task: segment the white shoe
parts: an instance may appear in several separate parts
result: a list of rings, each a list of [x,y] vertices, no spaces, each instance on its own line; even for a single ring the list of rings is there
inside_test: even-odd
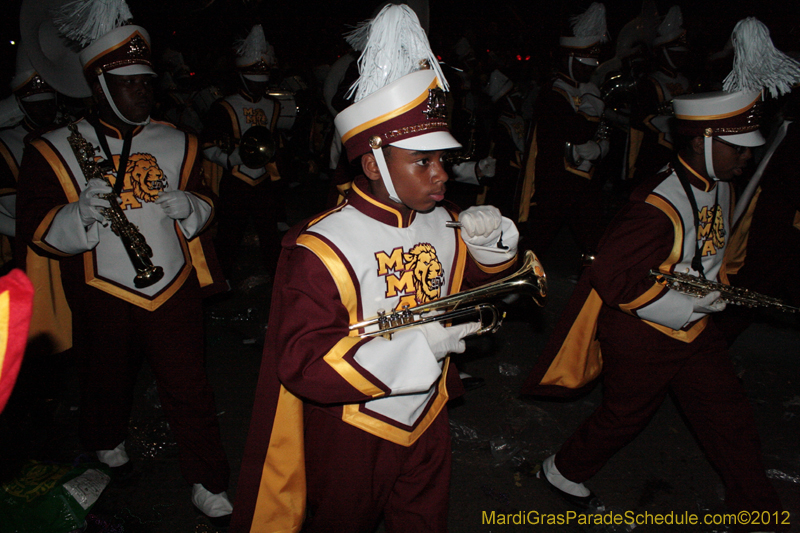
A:
[[[217,494],[214,494],[209,491],[201,484],[193,484],[192,493],[192,502],[199,511],[211,518],[218,518],[232,514],[232,505],[225,491]]]
[[[544,460],[542,466],[542,470],[547,480],[554,486],[560,490],[576,497],[583,498],[588,497],[592,492],[582,483],[576,483],[571,481],[566,478],[559,472],[554,463],[555,454],[551,456]]]
[[[96,453],[98,460],[112,468],[119,467],[129,462],[129,457],[126,452],[125,447],[125,441],[122,441],[118,446],[111,450],[98,450]]]
[[[593,512],[601,512],[605,511],[605,505],[582,483],[576,483],[566,478],[559,472],[554,463],[554,454],[543,461],[541,471],[537,473],[537,477],[542,477],[551,489],[563,499],[572,504],[583,509],[587,509]]]

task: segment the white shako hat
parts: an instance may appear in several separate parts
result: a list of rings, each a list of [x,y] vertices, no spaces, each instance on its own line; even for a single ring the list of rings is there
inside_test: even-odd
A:
[[[84,74],[90,86],[96,79],[100,84],[112,109],[121,120],[131,125],[143,125],[149,123],[149,117],[144,121],[139,123],[128,120],[118,109],[108,89],[105,74],[122,75],[149,75],[156,76],[151,60],[151,48],[149,34],[143,27],[128,24],[133,18],[125,0],[74,0],[60,7],[53,19],[61,35],[80,46],[84,47],[79,55]]]
[[[571,32],[564,32],[570,34],[560,36],[559,45],[570,55],[570,62],[573,57],[584,63],[597,66],[601,50],[600,45],[608,41],[608,34],[606,22],[606,10],[604,4],[594,1],[584,13],[571,17],[569,21]]]
[[[657,35],[653,41],[653,47],[662,47],[677,50],[688,50],[686,38],[686,30],[683,26],[683,21],[681,8],[677,5],[673,5],[669,10],[659,26],[657,30]]]
[[[484,88],[484,92],[491,97],[492,102],[496,102],[511,90],[513,86],[513,82],[504,74],[499,70],[495,68],[490,75],[489,80]]]
[[[42,77],[34,68],[27,55],[25,48],[21,46],[17,50],[15,70],[15,74],[10,83],[11,89],[15,97],[23,101],[37,101],[55,99],[55,90]]]
[[[248,80],[265,82],[268,81],[270,69],[274,68],[277,64],[274,49],[266,40],[262,25],[258,24],[252,27],[248,35],[245,39],[239,41],[235,44],[236,58],[235,63],[237,71]]]
[[[430,151],[460,148],[461,144],[450,134],[446,118],[445,92],[449,88],[415,12],[406,5],[387,4],[375,18],[361,23],[346,38],[354,49],[363,51],[358,61],[360,77],[349,90],[347,97],[355,93],[354,102],[335,117],[335,124],[351,162],[370,151],[374,154],[384,183],[391,199],[401,203],[394,188],[381,148],[388,145],[410,150]]]
[[[793,85],[800,81],[800,64],[775,48],[771,40],[768,28],[752,16],[737,22],[731,37],[735,53],[733,69],[724,81],[723,91],[679,96],[673,100],[673,110],[676,120],[676,132],[692,137],[702,135],[705,139],[705,150],[706,168],[709,177],[716,179],[712,162],[712,141],[714,137],[735,145],[751,147],[763,145],[765,141],[760,131],[760,117],[759,106],[764,88],[774,97],[790,92]]]

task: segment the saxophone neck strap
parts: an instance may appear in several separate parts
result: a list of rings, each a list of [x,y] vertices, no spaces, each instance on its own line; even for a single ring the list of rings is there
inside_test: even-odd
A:
[[[123,185],[132,142],[133,131],[128,129],[123,138],[123,146],[118,163],[115,182],[113,186],[114,192],[119,197]],[[106,136],[101,127],[96,124],[92,124],[94,128],[100,144],[107,160],[113,170],[113,157]]]
[[[676,174],[688,198],[692,211],[695,235],[693,240],[695,244],[695,248],[691,263],[692,268],[700,274],[705,280],[704,267],[702,263],[702,258],[699,239],[698,241],[697,234],[699,230],[699,218],[698,209],[695,197],[691,187],[687,173],[679,161],[675,166]]]

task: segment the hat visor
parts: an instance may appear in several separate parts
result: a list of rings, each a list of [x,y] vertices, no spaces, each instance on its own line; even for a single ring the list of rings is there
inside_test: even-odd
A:
[[[460,148],[463,146],[448,132],[444,131],[435,131],[390,143],[390,145],[409,150],[422,151],[446,150]]]
[[[107,73],[115,75],[141,75],[145,74],[148,75],[157,76],[156,72],[148,65],[139,63],[112,69],[107,71]]]
[[[50,100],[55,98],[55,91],[50,91],[39,93],[20,98],[24,102],[32,102]]]
[[[760,146],[765,144],[765,139],[759,130],[754,130],[756,131],[733,135],[719,136],[718,138],[724,141],[738,146],[753,147]]]
[[[265,74],[242,74],[242,76],[246,79],[250,81],[257,82],[268,82],[269,80],[269,76]]]

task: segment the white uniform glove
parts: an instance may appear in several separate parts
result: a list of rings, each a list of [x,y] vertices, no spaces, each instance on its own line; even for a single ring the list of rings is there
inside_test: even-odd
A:
[[[452,166],[452,171],[457,182],[468,183],[475,185],[479,185],[479,181],[476,174],[476,162],[472,161],[469,161],[457,164]]]
[[[596,142],[591,140],[583,144],[574,146],[573,149],[573,156],[576,161],[594,161],[598,159],[602,156],[602,151],[601,146]]]
[[[477,167],[480,171],[483,176],[491,178],[495,176],[496,170],[496,166],[497,160],[490,156],[481,160],[477,163]]]
[[[79,213],[84,226],[89,226],[96,222],[103,222],[105,219],[102,213],[102,209],[111,207],[108,199],[100,198],[99,195],[107,194],[113,192],[112,186],[100,179],[94,178],[89,181],[87,187],[81,193],[78,200]]]
[[[722,311],[726,308],[726,302],[719,298],[721,295],[719,291],[712,291],[702,297],[696,298],[693,304],[693,313],[707,314]]]
[[[465,349],[465,343],[463,339],[467,336],[479,330],[482,325],[478,322],[470,322],[449,327],[442,326],[440,322],[436,321],[421,325],[416,327],[422,332],[428,343],[431,350],[436,357],[437,361],[441,360],[449,353],[463,353]]]
[[[177,220],[185,220],[192,212],[192,207],[187,192],[180,190],[161,192],[155,202],[161,206],[168,217]]]
[[[228,169],[231,169],[236,166],[240,166],[243,164],[238,145],[232,153],[228,155]]]
[[[477,246],[486,246],[496,243],[502,234],[502,216],[498,208],[491,206],[473,206],[460,213],[459,218],[461,225],[461,236],[465,243]]]

